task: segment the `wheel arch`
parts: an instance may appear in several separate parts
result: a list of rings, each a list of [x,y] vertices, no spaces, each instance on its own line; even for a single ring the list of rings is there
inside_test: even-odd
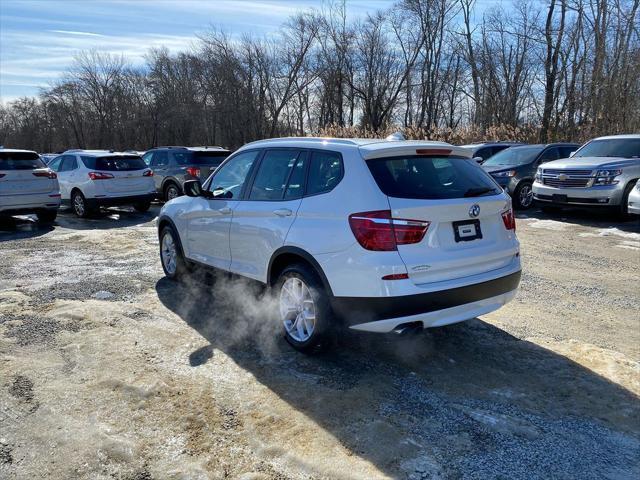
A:
[[[179,192],[183,193],[182,192],[182,187],[180,182],[174,177],[170,176],[163,179],[161,187],[162,192],[164,193],[169,184],[173,184],[178,188]]]
[[[183,249],[182,239],[180,235],[179,230],[171,218],[167,216],[161,216],[158,220],[158,238],[160,242],[160,236],[163,229],[168,226],[173,230],[177,238],[179,248],[183,256],[185,256],[184,247]]]
[[[315,258],[309,253],[299,247],[287,246],[283,246],[275,251],[270,259],[267,271],[267,285],[274,285],[279,275],[286,266],[296,262],[301,262],[310,266],[318,275],[328,295],[333,296],[332,290],[327,278],[322,268]]]

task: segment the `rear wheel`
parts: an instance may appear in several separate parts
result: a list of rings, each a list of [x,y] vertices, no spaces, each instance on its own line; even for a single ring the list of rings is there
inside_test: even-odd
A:
[[[169,183],[164,189],[164,197],[165,201],[169,201],[180,196],[180,191],[178,187],[175,183]]]
[[[515,208],[524,210],[528,209],[532,206],[533,202],[532,182],[521,182],[516,188],[513,195],[513,202]]]
[[[302,264],[294,264],[285,268],[279,277],[275,291],[279,304],[279,314],[284,327],[285,339],[296,349],[303,352],[310,352],[325,347],[329,340],[329,333],[333,315],[330,305],[329,298],[316,273],[309,266]]]
[[[76,190],[72,193],[71,198],[71,202],[72,208],[74,212],[78,217],[85,218],[89,216],[92,211],[88,206],[86,200],[84,196],[81,192]]]
[[[170,226],[167,226],[162,229],[160,236],[160,254],[162,266],[166,276],[172,279],[178,279],[184,275],[187,270],[185,260],[182,251],[178,236]]]
[[[134,209],[139,212],[143,213],[146,212],[150,209],[151,203],[149,202],[142,202],[144,203],[139,203],[134,205]]]
[[[43,210],[36,213],[39,222],[43,224],[50,224],[54,222],[57,216],[57,210]]]

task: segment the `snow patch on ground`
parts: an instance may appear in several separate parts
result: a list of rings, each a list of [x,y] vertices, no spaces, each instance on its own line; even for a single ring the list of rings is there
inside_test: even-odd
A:
[[[528,224],[529,227],[546,229],[551,230],[559,231],[563,231],[570,227],[571,225],[567,223],[553,220],[535,220]]]
[[[596,237],[617,236],[628,239],[636,241],[640,241],[640,233],[630,232],[626,232],[614,227],[610,227],[612,228],[599,229],[598,233],[592,233],[588,232],[579,234],[580,237]]]

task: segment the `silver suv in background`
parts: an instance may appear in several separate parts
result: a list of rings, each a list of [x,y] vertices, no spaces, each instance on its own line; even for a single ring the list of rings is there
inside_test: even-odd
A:
[[[601,137],[591,140],[574,153],[571,158],[548,162],[538,168],[533,186],[533,196],[544,208],[568,206],[601,206],[612,207],[624,216],[628,214],[628,201],[630,193],[640,177],[640,134]]]
[[[188,180],[199,180],[203,183],[213,171],[230,155],[230,151],[221,147],[189,147],[171,146],[169,147],[160,147],[149,150],[142,157],[145,162],[153,171],[157,191],[160,198],[167,201],[182,195],[184,182]]]
[[[36,152],[24,150],[4,149],[0,147],[0,216],[23,215],[36,213],[40,223],[51,223],[55,220],[61,200],[59,186],[56,173],[47,167]]]

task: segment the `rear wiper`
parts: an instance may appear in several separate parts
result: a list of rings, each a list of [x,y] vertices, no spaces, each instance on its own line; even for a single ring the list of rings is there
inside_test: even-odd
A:
[[[493,192],[495,191],[495,188],[485,187],[482,187],[478,188],[473,188],[469,189],[464,193],[464,197],[475,197],[480,196],[486,193]]]

